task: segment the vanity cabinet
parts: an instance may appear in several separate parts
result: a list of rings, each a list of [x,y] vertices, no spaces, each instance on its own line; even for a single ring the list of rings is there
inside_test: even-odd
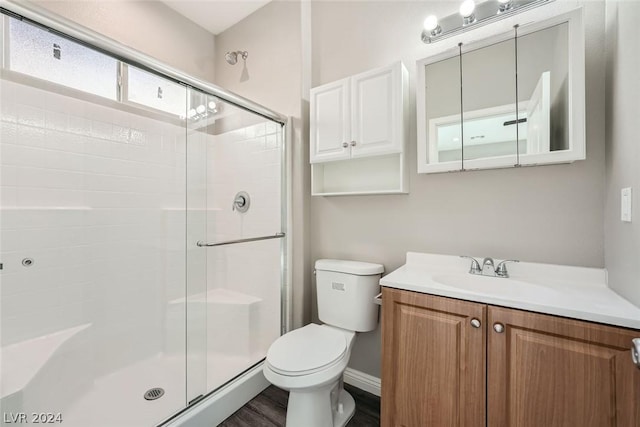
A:
[[[313,88],[310,95],[310,162],[312,166],[312,191],[314,195],[389,193],[405,192],[406,182],[404,162],[405,139],[407,135],[405,121],[408,102],[408,72],[400,61],[389,66],[379,68]]]
[[[486,323],[487,309],[485,305],[452,299],[434,297],[419,293],[383,288],[382,323],[382,381],[381,426],[423,427],[427,426],[442,427],[480,427],[485,425],[486,391],[486,333],[484,327]]]
[[[630,349],[632,339],[640,336],[638,331],[511,309],[489,306],[488,313],[488,427],[522,427],[527,426],[636,427],[640,426],[640,370],[631,362]]]
[[[640,335],[638,331],[610,326],[400,290],[383,288],[382,338],[383,350],[381,426],[422,427],[426,426],[551,427],[640,427],[640,371],[632,362],[629,351],[632,339]]]

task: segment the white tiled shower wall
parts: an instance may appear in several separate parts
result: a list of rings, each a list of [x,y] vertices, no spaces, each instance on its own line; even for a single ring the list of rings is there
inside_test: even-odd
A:
[[[0,261],[4,265],[1,281],[1,345],[6,345],[85,323],[92,323],[96,374],[159,351],[163,346],[166,302],[185,293],[185,165],[186,133],[183,127],[8,81],[1,80],[0,183]],[[25,268],[20,261],[32,257],[33,265]],[[172,329],[184,336],[184,327]],[[184,325],[184,318],[171,320]]]
[[[209,241],[217,242],[233,239],[273,235],[282,230],[282,211],[281,176],[283,145],[282,127],[276,123],[265,121],[215,136],[208,150],[207,203],[209,211],[207,237]],[[224,288],[242,294],[259,298],[260,302],[256,304],[250,327],[236,333],[235,338],[251,341],[252,349],[249,359],[255,361],[265,356],[267,348],[280,334],[280,298],[281,274],[280,245],[284,243],[283,239],[270,240],[212,248],[208,250],[207,269],[209,289]],[[245,213],[240,213],[231,209],[235,194],[240,191],[246,191],[250,197],[250,209]]]

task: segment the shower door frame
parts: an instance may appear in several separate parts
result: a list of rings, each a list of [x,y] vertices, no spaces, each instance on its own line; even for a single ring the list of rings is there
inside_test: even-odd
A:
[[[281,225],[282,241],[280,255],[280,274],[281,278],[280,289],[280,335],[284,334],[291,329],[292,319],[291,303],[292,299],[292,288],[291,283],[292,273],[291,202],[292,192],[290,176],[292,161],[290,146],[293,137],[292,128],[292,120],[288,117],[218,86],[187,74],[163,63],[141,52],[123,45],[101,34],[81,26],[73,21],[57,15],[37,5],[20,3],[14,0],[0,0],[0,11],[8,16],[22,20],[54,32],[75,42],[106,54],[120,61],[186,86],[214,96],[234,106],[277,123],[282,127],[283,143],[281,153]],[[185,407],[158,425],[164,425],[171,422],[188,410],[225,387],[225,384],[215,389],[207,391],[205,395],[193,402],[186,403]],[[264,360],[237,375],[234,379],[240,377],[262,363]],[[3,58],[5,52],[1,52]]]

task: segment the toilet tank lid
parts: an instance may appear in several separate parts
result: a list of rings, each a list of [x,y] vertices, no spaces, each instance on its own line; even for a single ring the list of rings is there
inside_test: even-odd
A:
[[[330,271],[358,275],[374,275],[384,273],[384,266],[380,264],[364,262],[344,260],[326,259],[321,259],[316,261],[315,266],[315,270],[326,271]]]

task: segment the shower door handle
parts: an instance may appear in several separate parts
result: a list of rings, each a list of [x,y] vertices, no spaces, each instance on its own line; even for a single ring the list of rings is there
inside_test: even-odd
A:
[[[286,234],[283,232],[278,232],[273,235],[249,238],[239,239],[220,242],[214,243],[207,243],[199,240],[196,244],[199,247],[210,247],[221,246],[240,243],[251,242],[265,240],[283,238]]]

